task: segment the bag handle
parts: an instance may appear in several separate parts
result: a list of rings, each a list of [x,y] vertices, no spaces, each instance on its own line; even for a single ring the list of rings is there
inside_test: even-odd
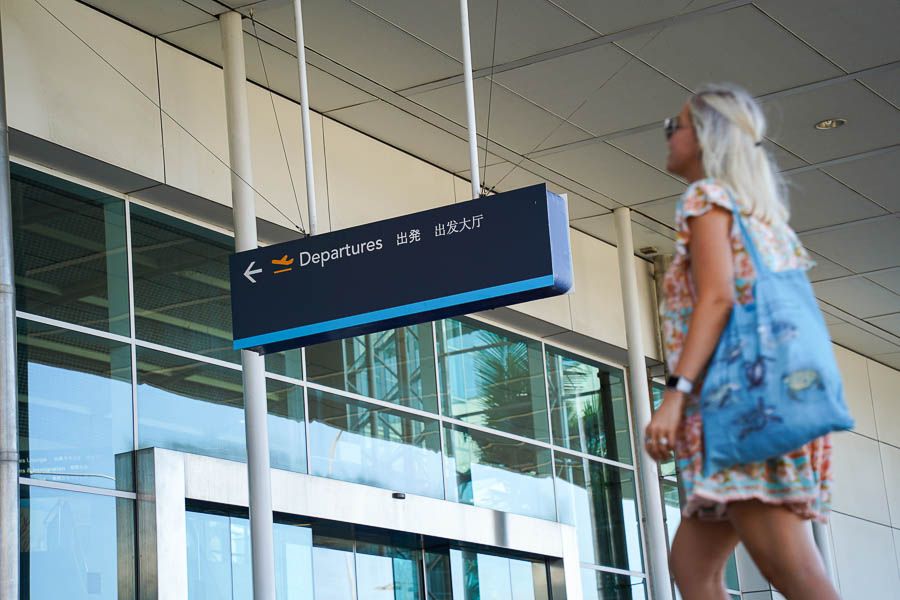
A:
[[[737,223],[741,231],[745,247],[750,255],[751,259],[758,274],[761,273],[768,273],[770,270],[760,255],[741,214],[738,203],[731,189],[728,186],[722,185],[731,200],[733,217]]]

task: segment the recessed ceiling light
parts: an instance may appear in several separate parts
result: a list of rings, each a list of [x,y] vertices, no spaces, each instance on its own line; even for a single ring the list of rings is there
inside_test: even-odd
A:
[[[825,119],[815,124],[815,128],[818,130],[827,130],[839,128],[847,123],[847,120],[842,118],[828,118],[830,119]]]

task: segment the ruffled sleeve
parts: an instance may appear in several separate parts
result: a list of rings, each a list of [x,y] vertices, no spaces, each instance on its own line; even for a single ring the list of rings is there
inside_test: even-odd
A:
[[[688,223],[688,218],[702,216],[715,206],[719,206],[729,211],[733,211],[733,201],[727,189],[722,185],[711,179],[704,179],[692,183],[680,198],[676,206],[675,222],[677,231],[676,251],[680,253],[686,253],[690,237],[690,229]]]

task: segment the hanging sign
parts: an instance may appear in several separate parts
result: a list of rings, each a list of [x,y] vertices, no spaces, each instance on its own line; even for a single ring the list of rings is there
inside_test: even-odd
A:
[[[234,348],[267,353],[563,294],[573,286],[566,203],[563,198],[546,190],[546,184],[539,185],[235,254],[230,257],[230,271]]]

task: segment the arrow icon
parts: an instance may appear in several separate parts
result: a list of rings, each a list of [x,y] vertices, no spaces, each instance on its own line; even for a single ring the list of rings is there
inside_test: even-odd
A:
[[[251,261],[251,262],[243,274],[251,283],[256,283],[256,280],[251,276],[263,272],[261,268],[253,270],[253,266],[255,265],[255,261]]]

